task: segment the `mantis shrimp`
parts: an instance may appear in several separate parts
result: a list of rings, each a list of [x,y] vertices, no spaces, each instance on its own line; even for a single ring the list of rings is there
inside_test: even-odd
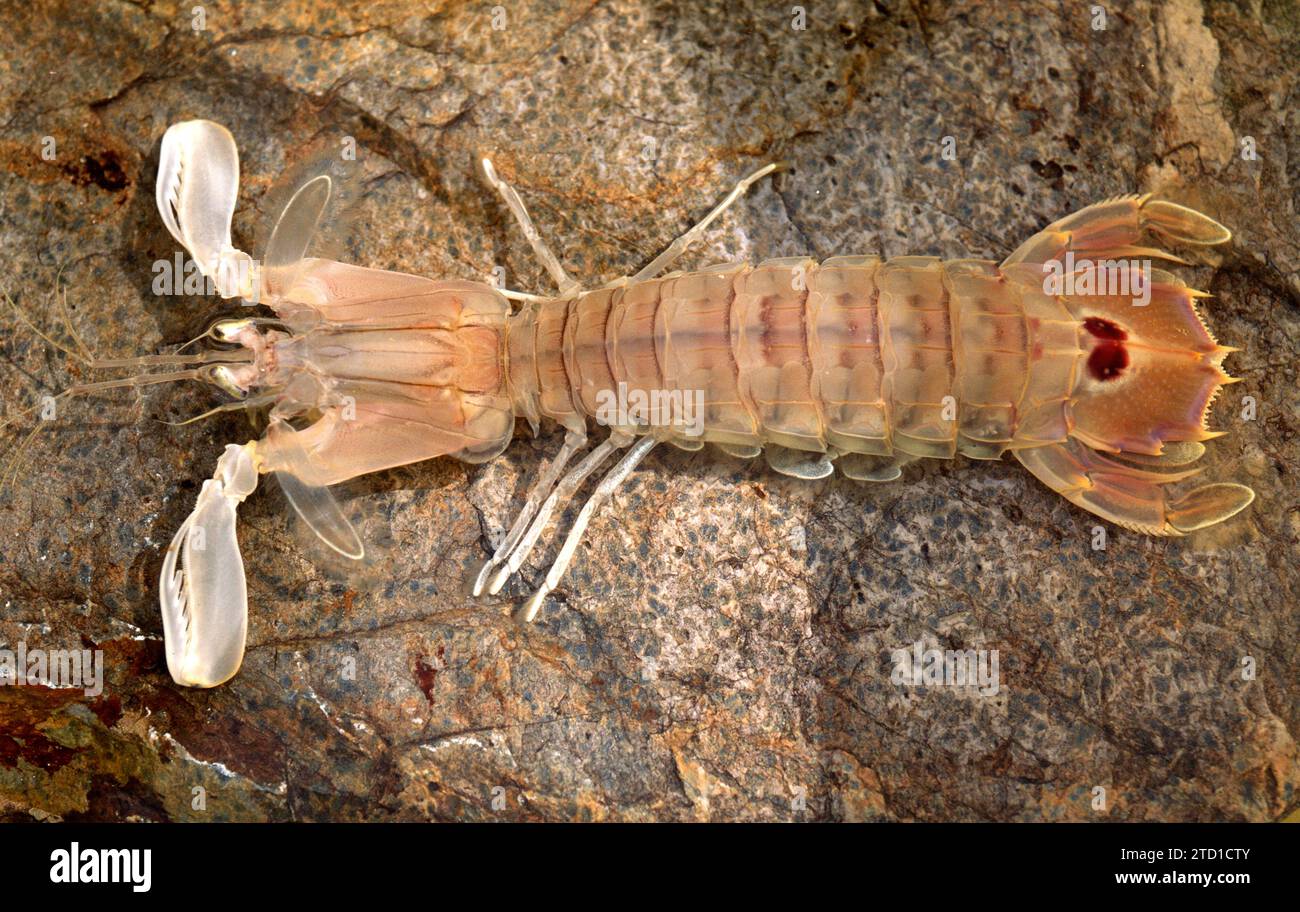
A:
[[[663,273],[750,185],[783,166],[771,163],[746,177],[709,213],[636,274],[588,291],[571,278],[536,230],[521,199],[484,158],[481,173],[503,199],[559,293],[541,297],[470,281],[429,279],[307,255],[337,185],[327,173],[301,181],[278,213],[261,263],[232,246],[230,229],[240,176],[232,134],[213,122],[175,123],[163,137],[156,198],[163,222],[224,298],[256,299],[277,315],[220,320],[204,335],[217,345],[193,356],[165,355],[97,365],[185,365],[184,369],[74,388],[70,392],[193,378],[215,384],[236,398],[226,408],[270,406],[268,431],[259,439],[227,446],[164,555],[159,586],[168,669],[179,684],[210,688],[231,679],[242,663],[247,625],[247,587],[236,534],[236,510],[267,472],[277,475],[295,512],[335,552],[359,560],[365,549],[328,487],[361,475],[440,456],[481,464],[502,453],[522,418],[536,431],[544,418],[565,428],[563,444],[530,488],[519,514],[473,583],[473,594],[497,593],[528,559],[546,528],[598,469],[619,455],[580,509],[544,579],[517,613],[531,621],[565,572],[592,517],[654,447],[666,443],[694,451],[709,443],[738,458],[764,457],[773,471],[817,480],[834,472],[871,483],[895,480],[907,464],[921,458],[999,459],[1008,451],[1040,481],[1086,511],[1143,534],[1181,535],[1224,521],[1252,503],[1254,493],[1242,484],[1214,483],[1174,497],[1167,486],[1196,475],[1210,403],[1230,378],[1220,367],[1230,348],[1218,345],[1197,312],[1197,292],[1162,270],[1143,272],[1142,301],[1107,280],[1118,258],[1180,259],[1143,238],[1206,246],[1228,242],[1230,231],[1200,212],[1150,196],[1125,196],[1087,207],[1037,232],[1003,261],[857,256],[723,264],[691,272]],[[646,402],[681,403],[664,392],[694,394],[703,407],[698,422],[667,420]],[[593,419],[610,433],[583,455]],[[615,390],[619,401],[641,405],[608,413]]]

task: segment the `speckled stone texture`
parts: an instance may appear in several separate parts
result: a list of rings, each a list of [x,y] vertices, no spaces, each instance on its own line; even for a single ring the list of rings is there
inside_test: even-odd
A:
[[[532,628],[509,618],[554,555],[549,546],[498,599],[472,600],[466,587],[562,434],[521,435],[499,460],[477,468],[439,459],[355,481],[341,495],[378,554],[366,570],[346,576],[323,557],[269,483],[241,508],[240,531],[250,583],[249,651],[239,676],[211,692],[176,688],[164,666],[156,584],[163,552],[224,445],[255,435],[242,414],[169,426],[223,401],[196,386],[154,387],[73,405],[30,444],[14,485],[0,493],[0,646],[103,649],[104,693],[30,686],[0,688],[0,815],[8,819],[231,820],[1276,820],[1297,810],[1297,687],[1300,260],[1297,73],[1300,15],[1292,2],[1109,4],[1103,31],[1085,3],[809,3],[801,30],[788,3],[504,3],[495,29],[491,3],[208,4],[198,31],[188,2],[0,5],[0,282],[32,320],[59,331],[50,293],[61,268],[77,333],[102,357],[171,351],[222,311],[217,298],[155,296],[151,264],[176,252],[153,207],[159,140],[169,123],[202,116],[230,126],[244,161],[235,243],[255,253],[274,179],[314,144],[354,136],[367,191],[343,259],[432,276],[484,279],[500,265],[511,287],[546,292],[550,285],[499,201],[474,175],[473,156],[490,153],[574,275],[590,286],[639,268],[760,162],[788,158],[794,170],[754,188],[682,262],[686,268],[737,257],[930,254],[1000,259],[1034,230],[1084,204],[1122,193],[1160,191],[1211,213],[1237,233],[1230,247],[1186,271],[1189,283],[1212,292],[1206,314],[1241,379],[1216,402],[1206,478],[1248,482],[1260,497],[1238,521],[1186,540],[1148,539],[1109,527],[1105,551],[1092,549],[1094,521],[1012,463],[930,463],[890,485],[795,481],[725,456],[655,450],[593,525],[565,580]],[[89,375],[3,315],[0,383],[7,412]],[[928,648],[998,650],[1001,691],[895,683],[892,651],[919,642]],[[2,436],[9,454],[29,424]]]

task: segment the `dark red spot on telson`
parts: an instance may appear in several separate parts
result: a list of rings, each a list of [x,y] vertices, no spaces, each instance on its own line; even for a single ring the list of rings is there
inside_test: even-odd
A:
[[[1100,339],[1122,341],[1127,338],[1126,332],[1115,323],[1100,317],[1089,317],[1084,322],[1084,327],[1094,336]]]
[[[1100,382],[1117,378],[1129,364],[1129,357],[1123,343],[1127,336],[1126,332],[1115,323],[1100,317],[1089,317],[1084,322],[1084,328],[1099,340],[1088,358],[1087,366],[1092,377]]]
[[[1122,343],[1104,341],[1099,343],[1088,358],[1088,370],[1094,378],[1100,381],[1110,380],[1120,375],[1128,365],[1129,359],[1127,352]]]

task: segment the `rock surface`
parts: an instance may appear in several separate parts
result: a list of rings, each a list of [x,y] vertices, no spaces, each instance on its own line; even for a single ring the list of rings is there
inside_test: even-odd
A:
[[[0,500],[0,647],[103,650],[104,688],[0,687],[0,817],[22,819],[1276,820],[1297,809],[1298,625],[1300,260],[1297,75],[1300,16],[1292,4],[1130,3],[1105,13],[1104,30],[1085,3],[810,3],[803,23],[786,3],[525,3],[464,5],[387,0],[350,13],[297,2],[196,4],[7,4],[0,8],[0,282],[30,318],[57,334],[56,276],[62,269],[73,324],[94,353],[117,357],[173,350],[221,310],[217,298],[155,296],[150,266],[176,252],[152,202],[160,136],[171,122],[201,116],[227,124],[241,144],[243,175],[235,244],[255,251],[276,176],[314,144],[353,136],[367,182],[345,259],[432,276],[484,279],[501,266],[511,287],[547,292],[549,282],[472,161],[490,153],[573,274],[589,285],[637,270],[759,162],[783,157],[795,166],[732,207],[682,265],[808,253],[1001,257],[1042,225],[1096,199],[1157,190],[1210,212],[1237,233],[1229,249],[1187,271],[1219,339],[1243,349],[1227,365],[1241,379],[1215,405],[1207,478],[1248,482],[1260,495],[1246,515],[1206,535],[1159,541],[1108,527],[1105,551],[1092,549],[1095,523],[1009,461],[915,466],[895,485],[792,481],[751,462],[656,450],[600,517],[536,626],[519,627],[508,614],[550,565],[548,550],[498,599],[472,600],[465,589],[561,434],[523,435],[490,466],[430,462],[358,480],[343,496],[381,553],[364,573],[342,577],[303,534],[271,485],[246,503],[239,518],[251,598],[248,658],[234,681],[209,692],[174,687],[164,666],[156,582],[165,547],[225,444],[253,436],[243,415],[169,426],[222,400],[195,386],[154,387],[73,405],[32,442]],[[7,413],[88,375],[4,314],[0,379]],[[913,645],[998,651],[1002,688],[907,687],[892,680],[893,651]],[[29,425],[4,433],[6,459]]]

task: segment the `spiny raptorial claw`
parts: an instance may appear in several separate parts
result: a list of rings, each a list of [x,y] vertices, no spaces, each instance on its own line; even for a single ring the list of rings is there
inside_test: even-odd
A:
[[[194,510],[174,536],[165,554],[160,579],[160,600],[164,626],[166,656],[169,673],[178,684],[197,687],[213,687],[226,681],[239,670],[244,652],[247,622],[247,596],[244,570],[235,530],[236,508],[257,486],[258,476],[253,442],[243,446],[228,445],[219,460],[214,477],[204,482]]]
[[[223,298],[252,297],[256,288],[252,257],[231,245],[231,222],[238,192],[239,164],[235,140],[225,128],[211,121],[195,120],[175,124],[164,134],[160,155],[159,176],[156,186],[156,202],[163,221],[171,234],[193,257],[203,275],[212,280]]]

